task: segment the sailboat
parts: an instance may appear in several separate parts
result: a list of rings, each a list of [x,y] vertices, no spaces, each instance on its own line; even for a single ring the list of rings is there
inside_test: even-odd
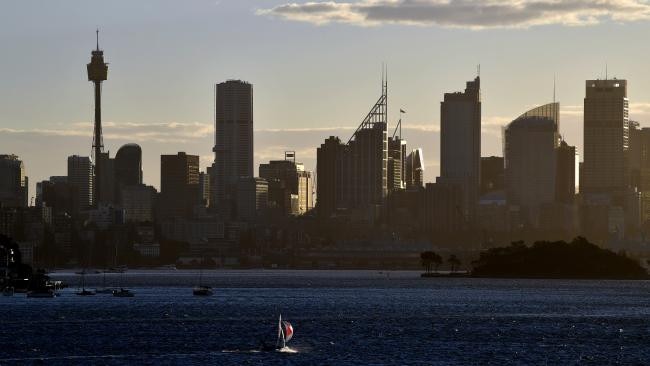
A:
[[[286,343],[292,339],[294,332],[292,325],[288,322],[283,320],[280,313],[278,324],[278,337],[276,343],[276,349],[281,350],[286,348]]]
[[[199,279],[199,285],[194,287],[193,290],[193,295],[198,296],[209,296],[213,295],[213,291],[211,287],[203,285],[202,284],[202,269],[200,270]]]
[[[76,295],[84,296],[88,296],[95,295],[95,292],[91,290],[86,290],[85,287],[85,278],[86,272],[84,269],[80,274],[81,278],[80,283],[81,290],[77,292],[76,291]]]
[[[130,291],[129,289],[125,289],[123,286],[123,282],[124,272],[122,272],[120,282],[120,289],[118,290],[114,290],[112,293],[114,297],[133,297],[135,296],[134,292]]]

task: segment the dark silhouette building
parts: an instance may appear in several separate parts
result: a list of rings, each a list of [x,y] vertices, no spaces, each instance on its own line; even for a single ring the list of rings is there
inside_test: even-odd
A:
[[[240,177],[253,177],[253,86],[246,82],[238,80],[229,80],[222,83],[217,84],[215,88],[215,145],[213,149],[215,158],[212,170],[211,183],[213,185],[211,206],[223,212],[231,212],[235,197],[235,186]]]
[[[162,219],[173,217],[190,217],[195,207],[199,202],[199,156],[195,155],[188,155],[184,152],[180,152],[176,155],[161,155],[161,166],[160,217]]]
[[[561,141],[560,145],[558,146],[557,153],[556,191],[556,201],[560,203],[573,204],[579,189],[579,177],[578,168],[579,158],[576,147],[568,145],[565,141]]]
[[[330,136],[317,150],[317,201],[316,206],[317,214],[322,217],[331,217],[336,211],[343,199],[344,195],[343,191],[344,187],[344,167],[343,160],[348,148],[338,137]]]
[[[440,182],[460,185],[463,193],[463,201],[462,210],[464,215],[471,221],[477,204],[480,180],[481,128],[481,107],[480,78],[476,76],[474,80],[466,83],[466,88],[464,92],[444,93],[444,100],[441,104],[441,159]]]
[[[504,157],[491,156],[489,157],[481,157],[481,189],[480,191],[481,195],[491,192],[505,189],[504,178]]]
[[[407,189],[416,189],[424,187],[424,170],[423,153],[421,148],[417,148],[412,150],[410,154],[406,157],[405,172],[405,184]]]
[[[139,145],[131,143],[122,146],[117,152],[114,159],[114,171],[115,175],[114,184],[116,191],[116,201],[121,203],[122,191],[125,187],[138,185],[142,185],[142,151]]]
[[[0,207],[28,207],[28,179],[25,175],[25,170],[24,163],[15,155],[0,155]]]
[[[93,185],[95,180],[92,163],[89,157],[73,155],[68,157],[67,164],[67,183],[74,188],[76,195],[73,206],[73,212],[67,212],[70,214],[75,214],[81,211],[88,210],[93,204]],[[59,188],[63,190],[65,188]]]

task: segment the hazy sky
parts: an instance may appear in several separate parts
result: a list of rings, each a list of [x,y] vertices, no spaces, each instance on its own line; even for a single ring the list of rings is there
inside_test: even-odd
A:
[[[314,169],[316,146],[329,135],[339,135],[346,140],[379,96],[381,63],[387,63],[389,72],[389,111],[393,127],[400,107],[406,111],[403,134],[412,147],[423,147],[426,166],[426,180],[433,181],[438,173],[439,139],[439,104],[444,92],[459,91],[476,75],[476,64],[481,64],[483,107],[483,155],[501,155],[501,127],[526,110],[552,100],[554,74],[557,81],[557,99],[562,103],[561,130],[566,140],[582,149],[582,105],[585,79],[604,77],[606,63],[611,76],[628,79],[632,118],[648,126],[650,122],[650,3],[639,0],[496,1],[352,0],[333,2],[290,3],[282,0],[163,1],[159,0],[115,1],[35,1],[0,1],[0,153],[15,153],[24,160],[32,184],[52,175],[66,175],[66,156],[91,154],[93,105],[91,84],[87,80],[85,66],[95,45],[95,28],[100,27],[100,45],[109,64],[109,77],[103,86],[104,146],[114,154],[123,143],[134,142],[143,146],[145,183],[159,186],[159,154],[181,151],[202,156],[203,167],[212,161],[213,121],[213,83],[232,78],[244,79],[255,86],[255,171],[259,162],[283,158],[283,150],[296,150],[298,159]]]

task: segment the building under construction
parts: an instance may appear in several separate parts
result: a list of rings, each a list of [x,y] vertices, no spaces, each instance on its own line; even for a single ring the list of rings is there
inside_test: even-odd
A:
[[[325,141],[317,150],[317,176],[318,180],[317,193],[317,210],[320,216],[329,217],[339,212],[345,212],[354,213],[371,220],[377,217],[388,191],[388,141],[387,137],[388,105],[387,81],[383,76],[382,81],[382,94],[345,145],[339,138],[332,136]]]

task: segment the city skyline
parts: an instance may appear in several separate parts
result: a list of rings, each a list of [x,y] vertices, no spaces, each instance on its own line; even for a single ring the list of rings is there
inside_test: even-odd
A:
[[[582,105],[584,81],[605,76],[605,63],[609,64],[609,74],[629,81],[630,117],[645,126],[650,115],[650,92],[643,87],[650,81],[642,68],[642,56],[647,47],[639,38],[648,25],[642,18],[632,22],[622,18],[613,21],[604,15],[595,24],[575,27],[558,22],[546,26],[523,25],[518,29],[451,29],[437,25],[415,26],[399,24],[364,27],[332,23],[318,26],[259,13],[284,3],[275,0],[246,6],[233,1],[206,2],[172,15],[177,5],[163,2],[155,16],[145,12],[152,3],[135,6],[130,16],[115,23],[108,16],[125,7],[125,2],[105,7],[103,15],[89,23],[87,17],[31,25],[6,22],[9,50],[0,74],[7,84],[0,99],[0,109],[4,110],[0,144],[23,160],[31,182],[30,197],[34,196],[34,183],[65,171],[65,157],[72,155],[91,155],[87,138],[92,138],[92,100],[81,68],[88,60],[88,50],[94,47],[95,26],[101,27],[100,43],[111,71],[104,87],[104,148],[114,153],[123,143],[134,142],[142,145],[144,182],[159,187],[159,155],[183,151],[201,156],[201,169],[212,163],[213,130],[213,84],[238,77],[255,85],[255,166],[272,159],[281,159],[284,150],[294,150],[307,169],[315,170],[315,149],[327,135],[350,136],[371,105],[379,87],[379,72],[382,61],[388,64],[390,97],[389,130],[397,123],[399,107],[405,109],[403,134],[410,146],[423,148],[426,164],[425,181],[433,181],[439,174],[439,104],[445,92],[460,90],[459,85],[475,76],[475,67],[480,62],[483,94],[482,156],[502,155],[501,129],[522,111],[552,100],[554,74],[557,82],[557,100],[561,102],[562,134],[582,154]],[[502,41],[515,46],[551,40],[574,57],[552,58],[529,46],[516,53],[509,48],[499,51],[495,46]],[[233,18],[252,27],[233,39],[223,32],[224,26],[207,25],[204,12],[220,19]],[[163,29],[158,21],[174,19],[195,19],[200,29],[172,34],[178,25],[168,21]],[[617,46],[617,53],[595,47],[587,38],[611,42],[615,37],[630,40]],[[441,52],[464,58],[464,62],[452,62],[453,57],[437,58],[421,44],[434,44]],[[373,59],[361,58],[363,51],[381,40],[386,47]],[[37,3],[28,2],[7,7],[7,14],[26,12]],[[261,29],[288,38],[264,39],[265,47],[256,36]],[[124,30],[136,24],[151,25],[130,38]],[[323,51],[309,47],[309,36],[323,38]],[[335,51],[343,56],[336,59],[315,60],[320,56]],[[47,65],[20,61],[27,54],[30,60],[48,59]],[[247,52],[228,52],[229,57],[218,57],[224,47]],[[49,149],[47,156],[35,152],[34,145]],[[81,15],[98,5],[79,5]],[[65,13],[64,9],[51,8],[52,13]],[[299,60],[286,63],[290,54]],[[480,44],[487,36],[491,44]]]

